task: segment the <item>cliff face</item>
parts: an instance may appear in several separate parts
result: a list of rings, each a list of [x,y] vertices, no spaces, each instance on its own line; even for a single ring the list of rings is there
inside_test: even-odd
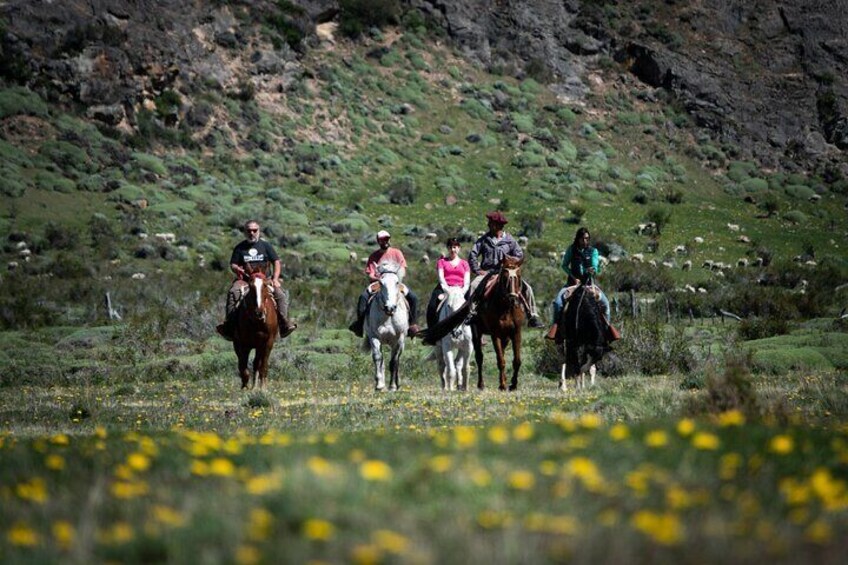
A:
[[[566,101],[577,104],[587,94],[586,75],[592,68],[610,74],[630,72],[649,86],[666,90],[710,135],[734,147],[741,158],[755,157],[766,166],[838,168],[848,177],[845,154],[848,145],[848,0],[800,2],[777,0],[624,1],[534,0],[403,0],[403,11],[416,11],[442,30],[465,54],[493,71],[540,76]],[[299,55],[315,41],[315,25],[336,17],[340,4],[334,0],[283,2],[268,1],[76,0],[10,0],[1,5],[2,32],[0,73],[7,83],[24,83],[51,100],[78,109],[89,117],[129,131],[137,126],[139,112],[157,107],[162,120],[184,123],[195,129],[207,127],[210,115],[192,102],[207,88],[238,96],[241,92],[285,94],[303,73]],[[162,97],[168,91],[180,96]]]

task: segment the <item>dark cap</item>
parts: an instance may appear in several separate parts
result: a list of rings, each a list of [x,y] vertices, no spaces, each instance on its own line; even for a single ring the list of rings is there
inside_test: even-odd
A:
[[[486,218],[490,221],[503,225],[507,225],[508,221],[501,211],[493,211],[486,214]]]

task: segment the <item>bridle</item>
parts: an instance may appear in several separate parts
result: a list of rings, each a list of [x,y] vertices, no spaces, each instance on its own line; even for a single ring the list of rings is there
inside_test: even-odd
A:
[[[519,300],[521,295],[520,265],[510,266],[502,265],[499,277],[501,280],[501,284],[504,285],[510,302],[515,302]]]
[[[251,307],[249,310],[252,315],[259,320],[264,322],[266,318],[266,310],[264,306],[265,296],[265,290],[267,283],[265,273],[257,272],[250,275],[249,285],[256,295],[255,309]]]

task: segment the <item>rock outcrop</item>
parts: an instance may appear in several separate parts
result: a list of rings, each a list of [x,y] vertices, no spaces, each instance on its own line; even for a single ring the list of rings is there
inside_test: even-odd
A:
[[[397,0],[406,12],[415,11],[444,30],[468,57],[495,72],[533,76],[549,83],[565,102],[578,103],[588,93],[587,71],[599,69],[612,73],[629,72],[650,87],[667,90],[711,137],[732,148],[738,158],[753,158],[770,167],[835,167],[848,177],[848,0],[793,2],[789,0],[705,0],[695,3],[672,0],[615,1],[561,0]],[[166,124],[204,129],[212,118],[208,108],[194,106],[192,94],[211,88],[236,97],[260,92],[283,94],[301,77],[300,52],[319,42],[314,26],[337,17],[341,6],[334,0],[200,2],[97,0],[9,0],[0,5],[0,76],[7,83],[25,84],[53,102],[80,109],[88,118],[130,131],[137,126],[139,113],[146,111]]]

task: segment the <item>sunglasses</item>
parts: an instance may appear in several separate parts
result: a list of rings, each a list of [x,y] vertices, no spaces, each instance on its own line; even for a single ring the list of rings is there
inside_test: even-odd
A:
[[[244,232],[255,233],[259,231],[259,228],[251,229],[252,228],[248,228],[244,230],[246,231]]]

